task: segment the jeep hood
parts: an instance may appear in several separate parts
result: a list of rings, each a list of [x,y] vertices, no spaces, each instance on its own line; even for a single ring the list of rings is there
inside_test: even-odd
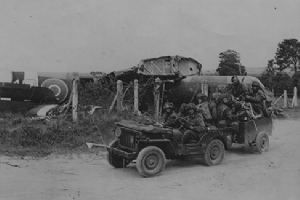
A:
[[[142,132],[157,134],[168,133],[172,133],[172,130],[167,128],[164,128],[156,126],[151,125],[147,125],[130,120],[123,120],[115,124],[118,125],[118,126],[131,129]]]

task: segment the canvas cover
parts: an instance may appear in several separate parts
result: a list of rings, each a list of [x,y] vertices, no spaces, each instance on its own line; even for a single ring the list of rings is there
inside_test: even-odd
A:
[[[131,129],[138,131],[149,133],[157,134],[168,133],[172,133],[172,130],[170,129],[160,127],[152,125],[148,125],[141,123],[135,122],[137,121],[127,120],[120,120],[122,121],[115,123],[118,125],[122,127],[128,128]]]

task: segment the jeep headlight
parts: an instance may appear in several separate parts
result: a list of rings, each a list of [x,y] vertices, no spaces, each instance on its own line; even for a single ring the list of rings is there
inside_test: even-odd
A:
[[[115,130],[115,135],[116,137],[120,137],[122,132],[120,127],[117,127]]]

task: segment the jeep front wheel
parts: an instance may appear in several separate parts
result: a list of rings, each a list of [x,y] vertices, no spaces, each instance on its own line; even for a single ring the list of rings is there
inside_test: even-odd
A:
[[[146,147],[139,152],[136,162],[136,166],[138,171],[140,175],[144,177],[148,177],[153,176],[158,174],[165,169],[166,160],[164,152],[159,148],[155,146],[149,146],[147,147]]]
[[[224,157],[225,153],[224,145],[222,141],[218,139],[213,139],[213,140],[209,142],[205,150],[204,159],[204,163],[209,166],[216,165],[221,163]]]

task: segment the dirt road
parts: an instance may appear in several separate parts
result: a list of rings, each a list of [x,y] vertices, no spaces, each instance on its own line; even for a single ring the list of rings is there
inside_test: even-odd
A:
[[[159,176],[152,178],[141,178],[137,173],[133,165],[125,169],[115,169],[109,166],[103,156],[94,154],[66,155],[52,155],[43,159],[0,157],[0,199],[11,200],[15,199],[28,200],[54,199],[58,200],[73,199],[101,199],[105,200],[114,199],[148,200],[153,199],[157,200],[162,199],[172,200],[177,199],[199,200],[231,199],[245,199],[295,200],[300,198],[300,122],[295,120],[275,121],[273,135],[270,139],[270,151],[261,155],[248,153],[244,148],[238,147],[226,154],[224,162],[220,166],[208,167],[198,164],[194,161],[183,162],[177,161],[169,162],[165,171]]]

